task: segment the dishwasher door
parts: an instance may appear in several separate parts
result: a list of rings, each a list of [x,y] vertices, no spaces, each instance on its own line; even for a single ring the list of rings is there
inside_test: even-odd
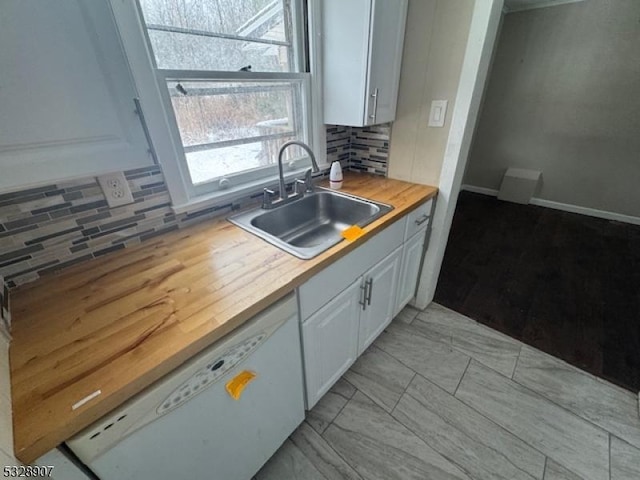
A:
[[[225,338],[222,345],[216,345],[106,417],[67,442],[76,455],[103,480],[173,480],[185,478],[220,480],[249,480],[304,419],[303,382],[299,333],[294,297],[290,297],[264,313]],[[230,395],[226,385],[235,379],[246,386],[237,400]],[[218,376],[205,385],[206,375],[212,371]],[[222,375],[217,373],[232,364]],[[271,326],[265,324],[271,317]]]

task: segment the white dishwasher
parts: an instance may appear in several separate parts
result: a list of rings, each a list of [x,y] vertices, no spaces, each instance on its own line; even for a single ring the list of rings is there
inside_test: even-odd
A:
[[[296,299],[292,293],[130,400],[125,404],[66,442],[72,451],[102,480],[174,480],[178,479],[249,480],[304,419],[303,378]]]

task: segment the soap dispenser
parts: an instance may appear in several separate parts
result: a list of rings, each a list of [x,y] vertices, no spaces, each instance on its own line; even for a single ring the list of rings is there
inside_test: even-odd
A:
[[[330,188],[337,190],[341,189],[343,182],[343,177],[341,165],[339,161],[334,161],[331,166],[329,178],[330,182]]]

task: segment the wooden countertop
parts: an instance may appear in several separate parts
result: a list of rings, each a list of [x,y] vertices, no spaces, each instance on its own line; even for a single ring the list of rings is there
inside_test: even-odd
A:
[[[310,277],[437,193],[436,188],[362,174],[346,174],[343,191],[392,205],[394,210],[365,228],[367,234],[351,243],[344,241],[311,260],[300,260],[222,219],[204,222],[70,268],[57,275],[48,276],[12,292],[13,339],[10,350],[15,456],[27,465],[84,428],[306,281]],[[98,391],[102,393],[78,407],[77,403]]]

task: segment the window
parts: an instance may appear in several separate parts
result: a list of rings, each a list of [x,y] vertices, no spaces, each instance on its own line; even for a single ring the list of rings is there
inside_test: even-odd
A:
[[[173,134],[177,143],[181,144],[184,154],[180,160],[190,198],[196,196],[258,182],[277,173],[277,151],[284,142],[294,139],[310,142],[310,74],[305,71],[304,14],[302,0],[138,0],[155,60],[157,78],[167,88],[164,93],[165,107],[173,113]],[[302,150],[296,147],[287,149],[285,158],[290,171],[298,171],[310,164]]]

